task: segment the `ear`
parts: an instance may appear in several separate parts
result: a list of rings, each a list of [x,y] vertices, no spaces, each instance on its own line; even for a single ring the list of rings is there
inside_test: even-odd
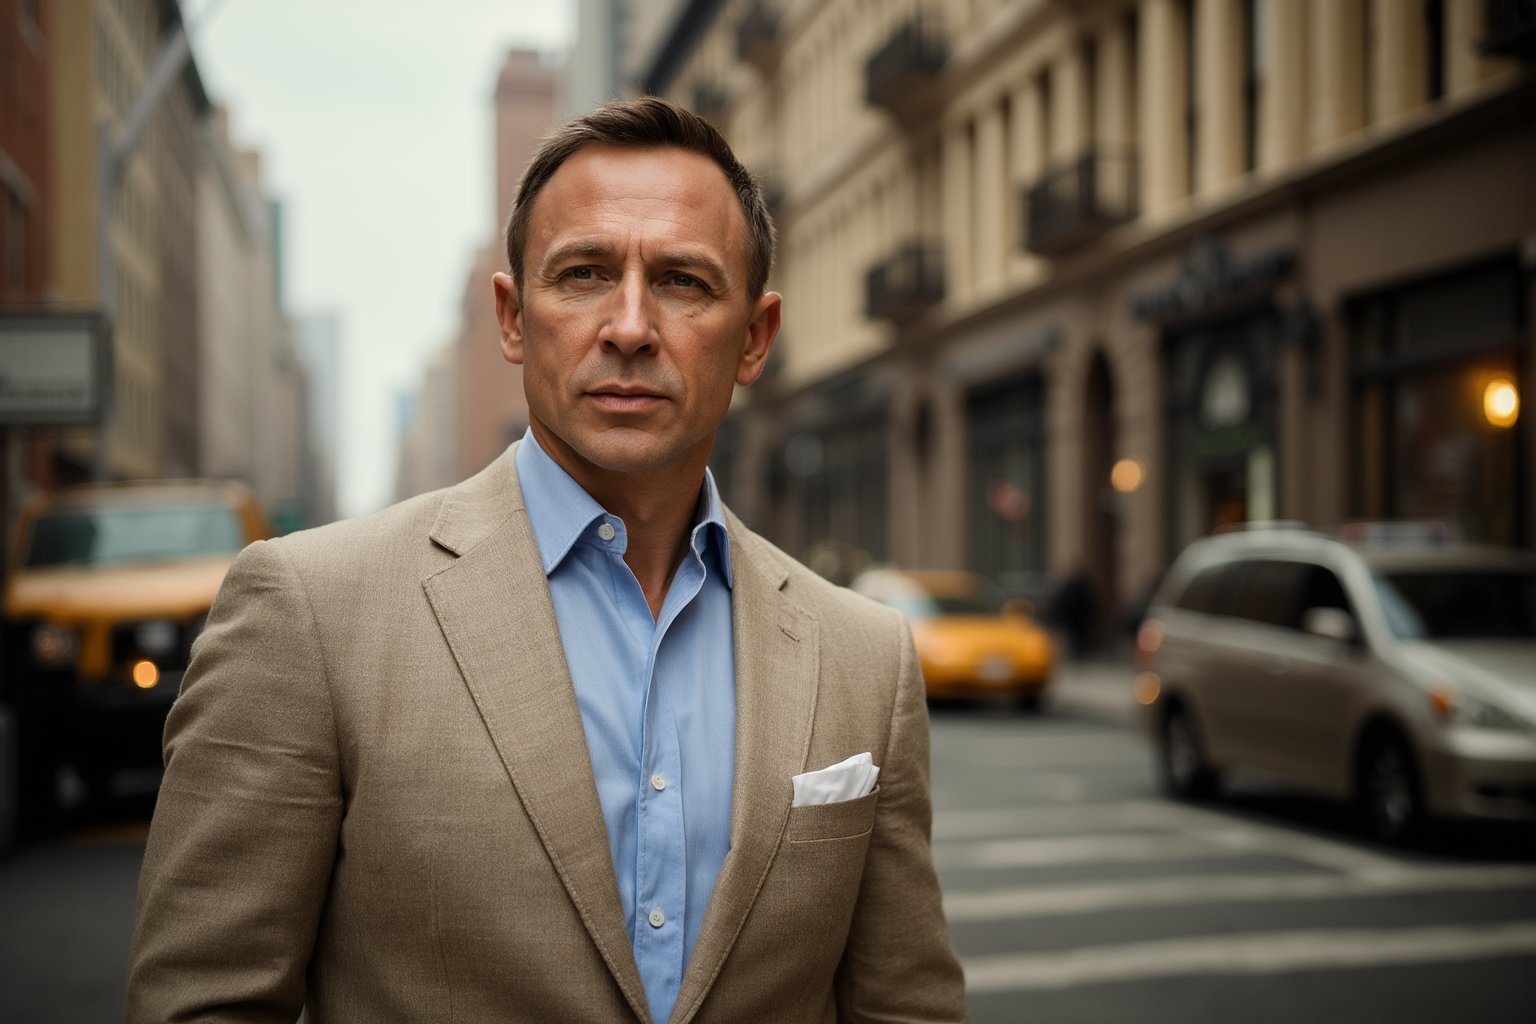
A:
[[[767,292],[753,303],[752,318],[747,326],[747,341],[737,368],[736,383],[741,386],[749,386],[760,377],[781,325],[782,296],[775,292]]]
[[[521,302],[515,282],[510,275],[504,272],[493,274],[493,286],[497,317],[500,327],[501,347],[504,358],[510,363],[518,365],[523,364],[523,331],[521,319]]]

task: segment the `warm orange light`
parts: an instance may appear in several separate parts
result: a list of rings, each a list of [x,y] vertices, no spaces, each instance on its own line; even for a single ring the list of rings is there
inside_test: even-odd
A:
[[[1507,376],[1499,375],[1489,381],[1484,388],[1483,399],[1483,410],[1485,417],[1490,424],[1496,427],[1506,428],[1512,426],[1518,419],[1520,403],[1518,390],[1513,380]]]
[[[1144,706],[1150,706],[1155,702],[1160,694],[1160,677],[1153,672],[1143,672],[1136,677],[1133,684],[1133,693],[1137,702]]]
[[[1163,637],[1163,627],[1160,621],[1153,619],[1147,619],[1141,625],[1137,633],[1136,646],[1136,660],[1139,667],[1150,668],[1161,645]]]
[[[1432,712],[1439,719],[1443,721],[1449,721],[1455,713],[1456,705],[1456,695],[1454,690],[1442,685],[1432,689],[1429,694],[1429,698]]]
[[[143,689],[153,688],[158,683],[160,676],[157,666],[151,661],[142,660],[135,663],[132,669],[132,677],[136,686]]]
[[[1110,481],[1113,488],[1119,493],[1126,494],[1136,491],[1144,481],[1144,472],[1141,466],[1135,459],[1125,458],[1116,462],[1111,470]]]

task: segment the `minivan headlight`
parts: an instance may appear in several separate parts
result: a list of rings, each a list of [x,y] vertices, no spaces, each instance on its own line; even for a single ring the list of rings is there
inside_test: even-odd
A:
[[[1523,731],[1531,728],[1531,724],[1495,703],[1446,685],[1440,685],[1430,691],[1431,708],[1437,719],[1445,723],[1468,727],[1504,731]]]
[[[52,668],[67,666],[75,660],[79,645],[79,635],[75,629],[46,623],[33,628],[30,639],[30,646],[35,663],[43,667]]]

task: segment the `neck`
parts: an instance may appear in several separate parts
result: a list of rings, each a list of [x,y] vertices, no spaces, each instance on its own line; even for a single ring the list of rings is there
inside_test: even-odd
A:
[[[608,512],[624,521],[628,539],[624,559],[640,585],[654,619],[658,616],[672,578],[687,551],[699,501],[710,444],[670,464],[641,471],[613,471],[590,463],[557,437],[534,424],[535,437],[544,451]]]

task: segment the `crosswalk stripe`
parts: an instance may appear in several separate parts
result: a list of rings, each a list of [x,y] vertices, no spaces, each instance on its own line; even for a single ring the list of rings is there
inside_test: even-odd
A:
[[[1057,952],[981,956],[964,959],[967,989],[974,993],[1062,988],[1086,984],[1133,981],[1175,976],[1280,974],[1301,971],[1426,963],[1536,954],[1536,920],[1501,923],[1398,929],[1332,929],[1233,934],[1070,949]]]
[[[1060,836],[934,844],[934,860],[940,871],[1013,867],[1041,867],[1065,864],[1143,862],[1188,858],[1232,858],[1252,855],[1248,849],[1212,843],[1195,836],[1176,834],[1111,833],[1102,835]]]
[[[944,907],[950,923],[1082,914],[1156,906],[1184,906],[1242,902],[1339,899],[1459,891],[1495,890],[1536,885],[1536,867],[1479,867],[1475,868],[1429,868],[1403,872],[1389,878],[1327,874],[1202,876],[1143,879],[1071,886],[1030,886],[972,892],[952,892],[944,897]]]
[[[1194,817],[1182,806],[1163,801],[1132,800],[1113,802],[981,810],[953,810],[936,812],[933,821],[933,835],[936,840],[950,840],[1012,837],[1055,832],[1101,831],[1113,828],[1180,827],[1203,823],[1207,819]]]

